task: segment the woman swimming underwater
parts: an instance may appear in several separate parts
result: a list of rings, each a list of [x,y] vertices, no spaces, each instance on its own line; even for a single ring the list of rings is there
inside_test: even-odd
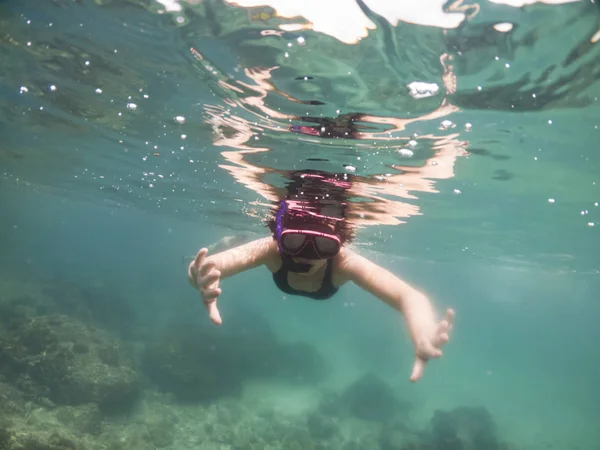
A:
[[[244,271],[265,265],[272,273],[275,284],[285,293],[320,300],[330,299],[346,282],[352,282],[403,314],[415,349],[415,359],[410,380],[415,381],[421,378],[427,360],[442,356],[441,347],[448,342],[454,319],[454,310],[447,309],[443,320],[438,320],[433,306],[427,296],[384,268],[361,256],[345,246],[352,240],[352,228],[345,216],[345,202],[336,201],[333,193],[340,190],[340,180],[317,173],[303,173],[302,178],[303,188],[295,191],[303,194],[288,195],[279,204],[274,216],[268,222],[272,235],[211,255],[206,248],[202,248],[188,267],[188,280],[200,293],[212,321],[216,324],[222,323],[216,300],[221,294],[220,281]],[[324,195],[315,197],[310,188],[316,184],[325,186]]]

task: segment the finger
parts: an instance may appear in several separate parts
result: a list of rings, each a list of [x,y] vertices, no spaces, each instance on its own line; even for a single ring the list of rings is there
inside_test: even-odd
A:
[[[448,308],[446,312],[446,317],[445,319],[449,325],[450,329],[452,327],[454,320],[455,316],[455,312],[452,308]]]
[[[447,333],[450,329],[450,325],[447,321],[446,318],[438,323],[435,335],[439,335],[443,333]]]
[[[452,327],[454,319],[455,313],[453,309],[447,309],[445,318],[438,324],[437,333],[437,334],[446,333],[447,333],[452,330]]]
[[[219,270],[214,270],[204,277],[201,277],[199,281],[200,286],[201,286],[206,289],[210,287],[211,285],[219,280],[221,274]]]
[[[415,360],[410,378],[410,382],[414,382],[420,379],[422,376],[426,362],[427,361],[419,357],[418,356]]]
[[[213,261],[208,261],[210,262],[203,263],[199,270],[199,273],[201,277],[203,277],[209,274],[216,267],[216,263]]]
[[[441,347],[441,346],[446,344],[449,340],[449,335],[446,333],[440,333],[435,340],[435,343],[434,343],[436,347]]]
[[[432,358],[438,358],[442,356],[442,351],[438,348],[431,344],[427,344],[420,354],[418,356],[429,359]]]
[[[205,304],[207,304],[214,301],[220,296],[222,292],[220,288],[214,288],[210,289],[202,289],[201,292],[202,297]]]
[[[205,303],[209,313],[209,316],[213,323],[217,325],[221,325],[222,321],[219,310],[218,311],[216,299],[215,301],[214,299],[213,301],[209,303]]]
[[[194,266],[198,269],[201,265],[204,259],[204,258],[208,252],[208,250],[207,248],[203,248],[201,249],[200,249],[196,256],[194,260]]]

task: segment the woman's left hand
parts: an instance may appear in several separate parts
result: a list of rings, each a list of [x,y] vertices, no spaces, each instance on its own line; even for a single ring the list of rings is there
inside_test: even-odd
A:
[[[416,357],[410,380],[414,382],[421,378],[425,366],[428,360],[434,358],[439,358],[442,354],[441,347],[449,341],[449,333],[451,332],[455,313],[453,309],[447,309],[445,318],[438,323],[433,329],[433,331],[427,331],[415,341],[415,351]]]

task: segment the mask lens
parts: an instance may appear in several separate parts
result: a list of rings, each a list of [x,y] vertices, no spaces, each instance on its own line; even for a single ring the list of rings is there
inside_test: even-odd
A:
[[[292,252],[297,252],[302,246],[306,240],[306,236],[298,233],[291,233],[283,236],[281,243],[285,250]]]
[[[338,253],[340,247],[338,242],[334,239],[320,236],[316,236],[315,241],[316,247],[319,253],[324,257],[333,256]]]

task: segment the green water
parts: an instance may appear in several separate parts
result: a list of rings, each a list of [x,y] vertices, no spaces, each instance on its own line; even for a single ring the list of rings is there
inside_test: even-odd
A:
[[[439,2],[272,2],[273,8],[216,1],[165,3],[150,1],[65,1],[43,2],[3,0],[0,9],[0,449],[431,449],[598,449],[600,412],[597,396],[600,280],[599,55],[600,10],[594,1],[512,6],[505,2],[470,2],[463,13]],[[358,228],[352,248],[425,292],[439,311],[454,307],[457,321],[443,357],[428,364],[422,381],[409,383],[414,354],[402,317],[376,298],[349,284],[325,303],[287,295],[277,290],[267,269],[259,268],[223,281],[219,305],[224,325],[215,328],[185,275],[190,254],[227,236],[267,237],[266,220],[294,171],[311,169],[341,174],[351,180],[350,219]],[[436,84],[430,95],[410,95],[412,82]],[[292,30],[288,27],[309,22],[313,29]]]

